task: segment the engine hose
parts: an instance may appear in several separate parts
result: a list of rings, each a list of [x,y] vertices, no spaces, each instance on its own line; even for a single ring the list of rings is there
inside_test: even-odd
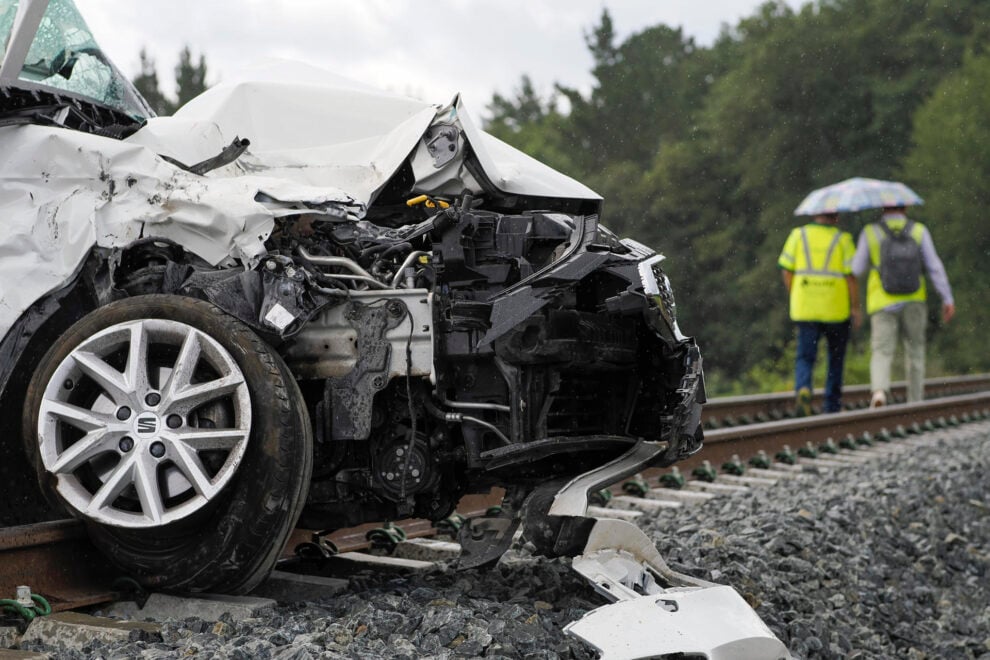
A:
[[[497,435],[504,445],[508,446],[512,444],[509,438],[495,425],[481,419],[455,412],[446,412],[437,407],[429,398],[424,400],[424,406],[431,415],[449,423],[458,423],[462,424],[466,422],[485,427]]]
[[[415,260],[422,256],[429,256],[431,253],[424,251],[411,251],[406,257],[395,273],[391,281],[391,285],[393,288],[397,288],[403,278],[405,270],[414,264]]]
[[[446,418],[447,413],[436,406],[436,405],[430,398],[426,397],[423,402],[425,410],[432,416],[442,420],[447,421]]]
[[[387,248],[379,257],[379,259],[386,259],[395,254],[405,253],[410,251],[414,248],[409,242],[402,242]]]
[[[484,427],[496,434],[505,446],[508,446],[512,444],[508,437],[495,425],[480,419],[470,416],[464,415],[457,413],[457,416],[461,419],[459,421],[473,423]]]

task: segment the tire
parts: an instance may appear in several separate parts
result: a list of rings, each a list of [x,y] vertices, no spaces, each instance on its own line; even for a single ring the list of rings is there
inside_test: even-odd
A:
[[[205,301],[169,295],[148,295],[124,299],[93,311],[65,332],[42,359],[28,386],[23,419],[25,446],[46,495],[86,522],[93,543],[126,573],[147,587],[177,591],[247,593],[269,575],[297,520],[308,492],[312,463],[312,432],[307,410],[295,380],[281,358],[246,326]]]

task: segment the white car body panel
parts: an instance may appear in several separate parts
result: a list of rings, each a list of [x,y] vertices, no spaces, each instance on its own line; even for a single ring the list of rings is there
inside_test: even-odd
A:
[[[171,239],[215,266],[230,257],[249,264],[265,253],[264,243],[277,216],[314,211],[313,206],[331,206],[330,214],[357,217],[422,142],[423,134],[439,115],[436,107],[416,100],[372,90],[329,74],[320,85],[317,72],[307,69],[308,80],[233,82],[215,87],[189,103],[173,117],[154,118],[131,137],[122,141],[54,127],[12,126],[1,128],[0,201],[8,230],[0,238],[0,254],[17,256],[0,262],[0,333],[5,333],[31,304],[70,281],[92,247],[122,247],[139,238],[153,236]],[[458,101],[439,113],[442,121],[453,115],[493,183],[514,194],[597,200],[595,192],[475,128]],[[234,163],[201,176],[189,173],[159,157],[160,153],[190,165],[214,156],[237,136],[252,141],[248,151]],[[275,78],[287,65],[275,63],[266,72]],[[457,184],[461,190],[477,185],[466,180]],[[271,200],[257,202],[260,193]]]
[[[264,241],[272,230],[274,217],[294,211],[295,203],[264,203],[254,200],[260,192],[275,198],[317,203],[336,202],[346,205],[352,201],[344,192],[258,176],[208,177],[194,175],[164,161],[145,146],[62,129],[27,125],[0,128],[0,206],[3,210],[5,230],[0,238],[0,333],[6,333],[19,316],[37,299],[69,282],[93,246],[122,247],[147,235],[171,239],[214,265],[232,257],[248,263],[264,254]]]

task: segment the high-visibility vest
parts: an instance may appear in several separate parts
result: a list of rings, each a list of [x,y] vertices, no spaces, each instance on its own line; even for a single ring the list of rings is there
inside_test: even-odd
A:
[[[795,321],[841,322],[850,319],[850,303],[849,288],[846,279],[851,273],[852,258],[855,251],[851,235],[832,225],[814,223],[793,229],[778,260],[778,266],[794,272],[790,293],[790,318]]]
[[[879,271],[880,259],[880,242],[886,238],[878,223],[873,223],[864,228],[868,242],[871,268],[868,276],[867,287],[867,311],[869,315],[895,304],[906,302],[924,302],[926,298],[926,284],[924,276],[921,277],[921,283],[918,290],[909,294],[891,294],[883,289]],[[902,215],[884,220],[892,231],[898,231],[906,225],[907,218]],[[924,225],[914,221],[910,236],[920,245],[925,231]]]

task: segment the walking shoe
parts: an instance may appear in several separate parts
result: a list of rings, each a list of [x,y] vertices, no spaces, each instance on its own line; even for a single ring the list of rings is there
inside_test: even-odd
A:
[[[806,387],[803,387],[798,390],[796,398],[796,415],[799,417],[811,416],[812,412],[811,401],[812,403],[812,393],[810,389]]]
[[[881,390],[873,392],[871,401],[870,408],[876,408],[881,407],[886,405],[886,395],[884,391]]]

